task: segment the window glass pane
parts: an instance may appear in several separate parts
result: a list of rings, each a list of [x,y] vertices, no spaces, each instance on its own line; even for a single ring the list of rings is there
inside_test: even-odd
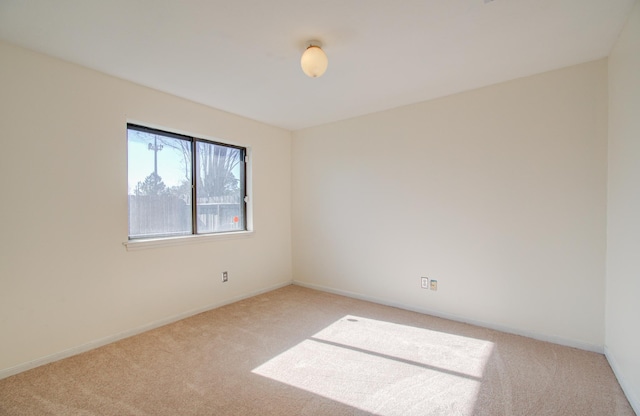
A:
[[[192,234],[191,182],[192,170],[192,157],[191,142],[170,136],[141,131],[129,128],[128,133],[128,172],[129,218],[129,238],[143,238]]]
[[[202,141],[196,141],[197,148],[196,191],[197,199],[196,212],[198,233],[206,233],[245,230],[244,193],[244,163],[241,163],[244,155],[241,149],[233,148]]]

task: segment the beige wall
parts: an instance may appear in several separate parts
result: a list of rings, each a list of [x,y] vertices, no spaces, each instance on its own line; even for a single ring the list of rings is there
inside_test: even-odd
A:
[[[601,60],[431,101],[295,132],[293,143],[293,279],[307,285],[482,324],[601,352],[604,341],[604,319],[607,123],[607,61]],[[439,279],[438,292],[420,289],[420,276]]]
[[[640,328],[638,321],[640,314],[640,3],[636,2],[628,21],[609,59],[609,120],[608,215],[606,310],[606,353],[635,411],[640,414]]]
[[[88,343],[104,342],[125,333],[289,282],[291,278],[290,173],[291,133],[213,109],[0,42],[0,124],[2,131],[0,150],[1,211],[0,222],[0,376],[28,367],[30,361],[82,348]],[[254,220],[255,233],[248,237],[127,252],[122,243],[128,239],[126,123],[128,119],[244,145],[252,148]],[[223,285],[220,280],[221,271],[229,270],[231,280]]]

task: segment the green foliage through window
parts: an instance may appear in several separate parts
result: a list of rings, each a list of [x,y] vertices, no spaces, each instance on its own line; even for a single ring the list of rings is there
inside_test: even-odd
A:
[[[241,231],[246,230],[246,183],[245,166],[246,148],[238,147],[130,124],[128,130],[129,239],[163,237],[196,234]]]

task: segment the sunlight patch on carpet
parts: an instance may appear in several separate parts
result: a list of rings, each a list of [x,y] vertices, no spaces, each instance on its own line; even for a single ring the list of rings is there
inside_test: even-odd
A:
[[[492,342],[389,322],[348,315],[340,319],[302,342],[254,369],[254,373],[378,415],[419,414],[438,412],[445,414],[472,414],[485,366],[493,350]]]

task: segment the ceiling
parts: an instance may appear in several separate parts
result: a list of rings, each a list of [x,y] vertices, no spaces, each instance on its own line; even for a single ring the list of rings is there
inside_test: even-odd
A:
[[[313,126],[422,101],[604,57],[609,54],[635,0],[303,0],[0,0],[0,39],[232,113],[291,130]],[[325,76],[313,80],[302,73],[299,62],[307,40],[319,39],[330,61]]]

